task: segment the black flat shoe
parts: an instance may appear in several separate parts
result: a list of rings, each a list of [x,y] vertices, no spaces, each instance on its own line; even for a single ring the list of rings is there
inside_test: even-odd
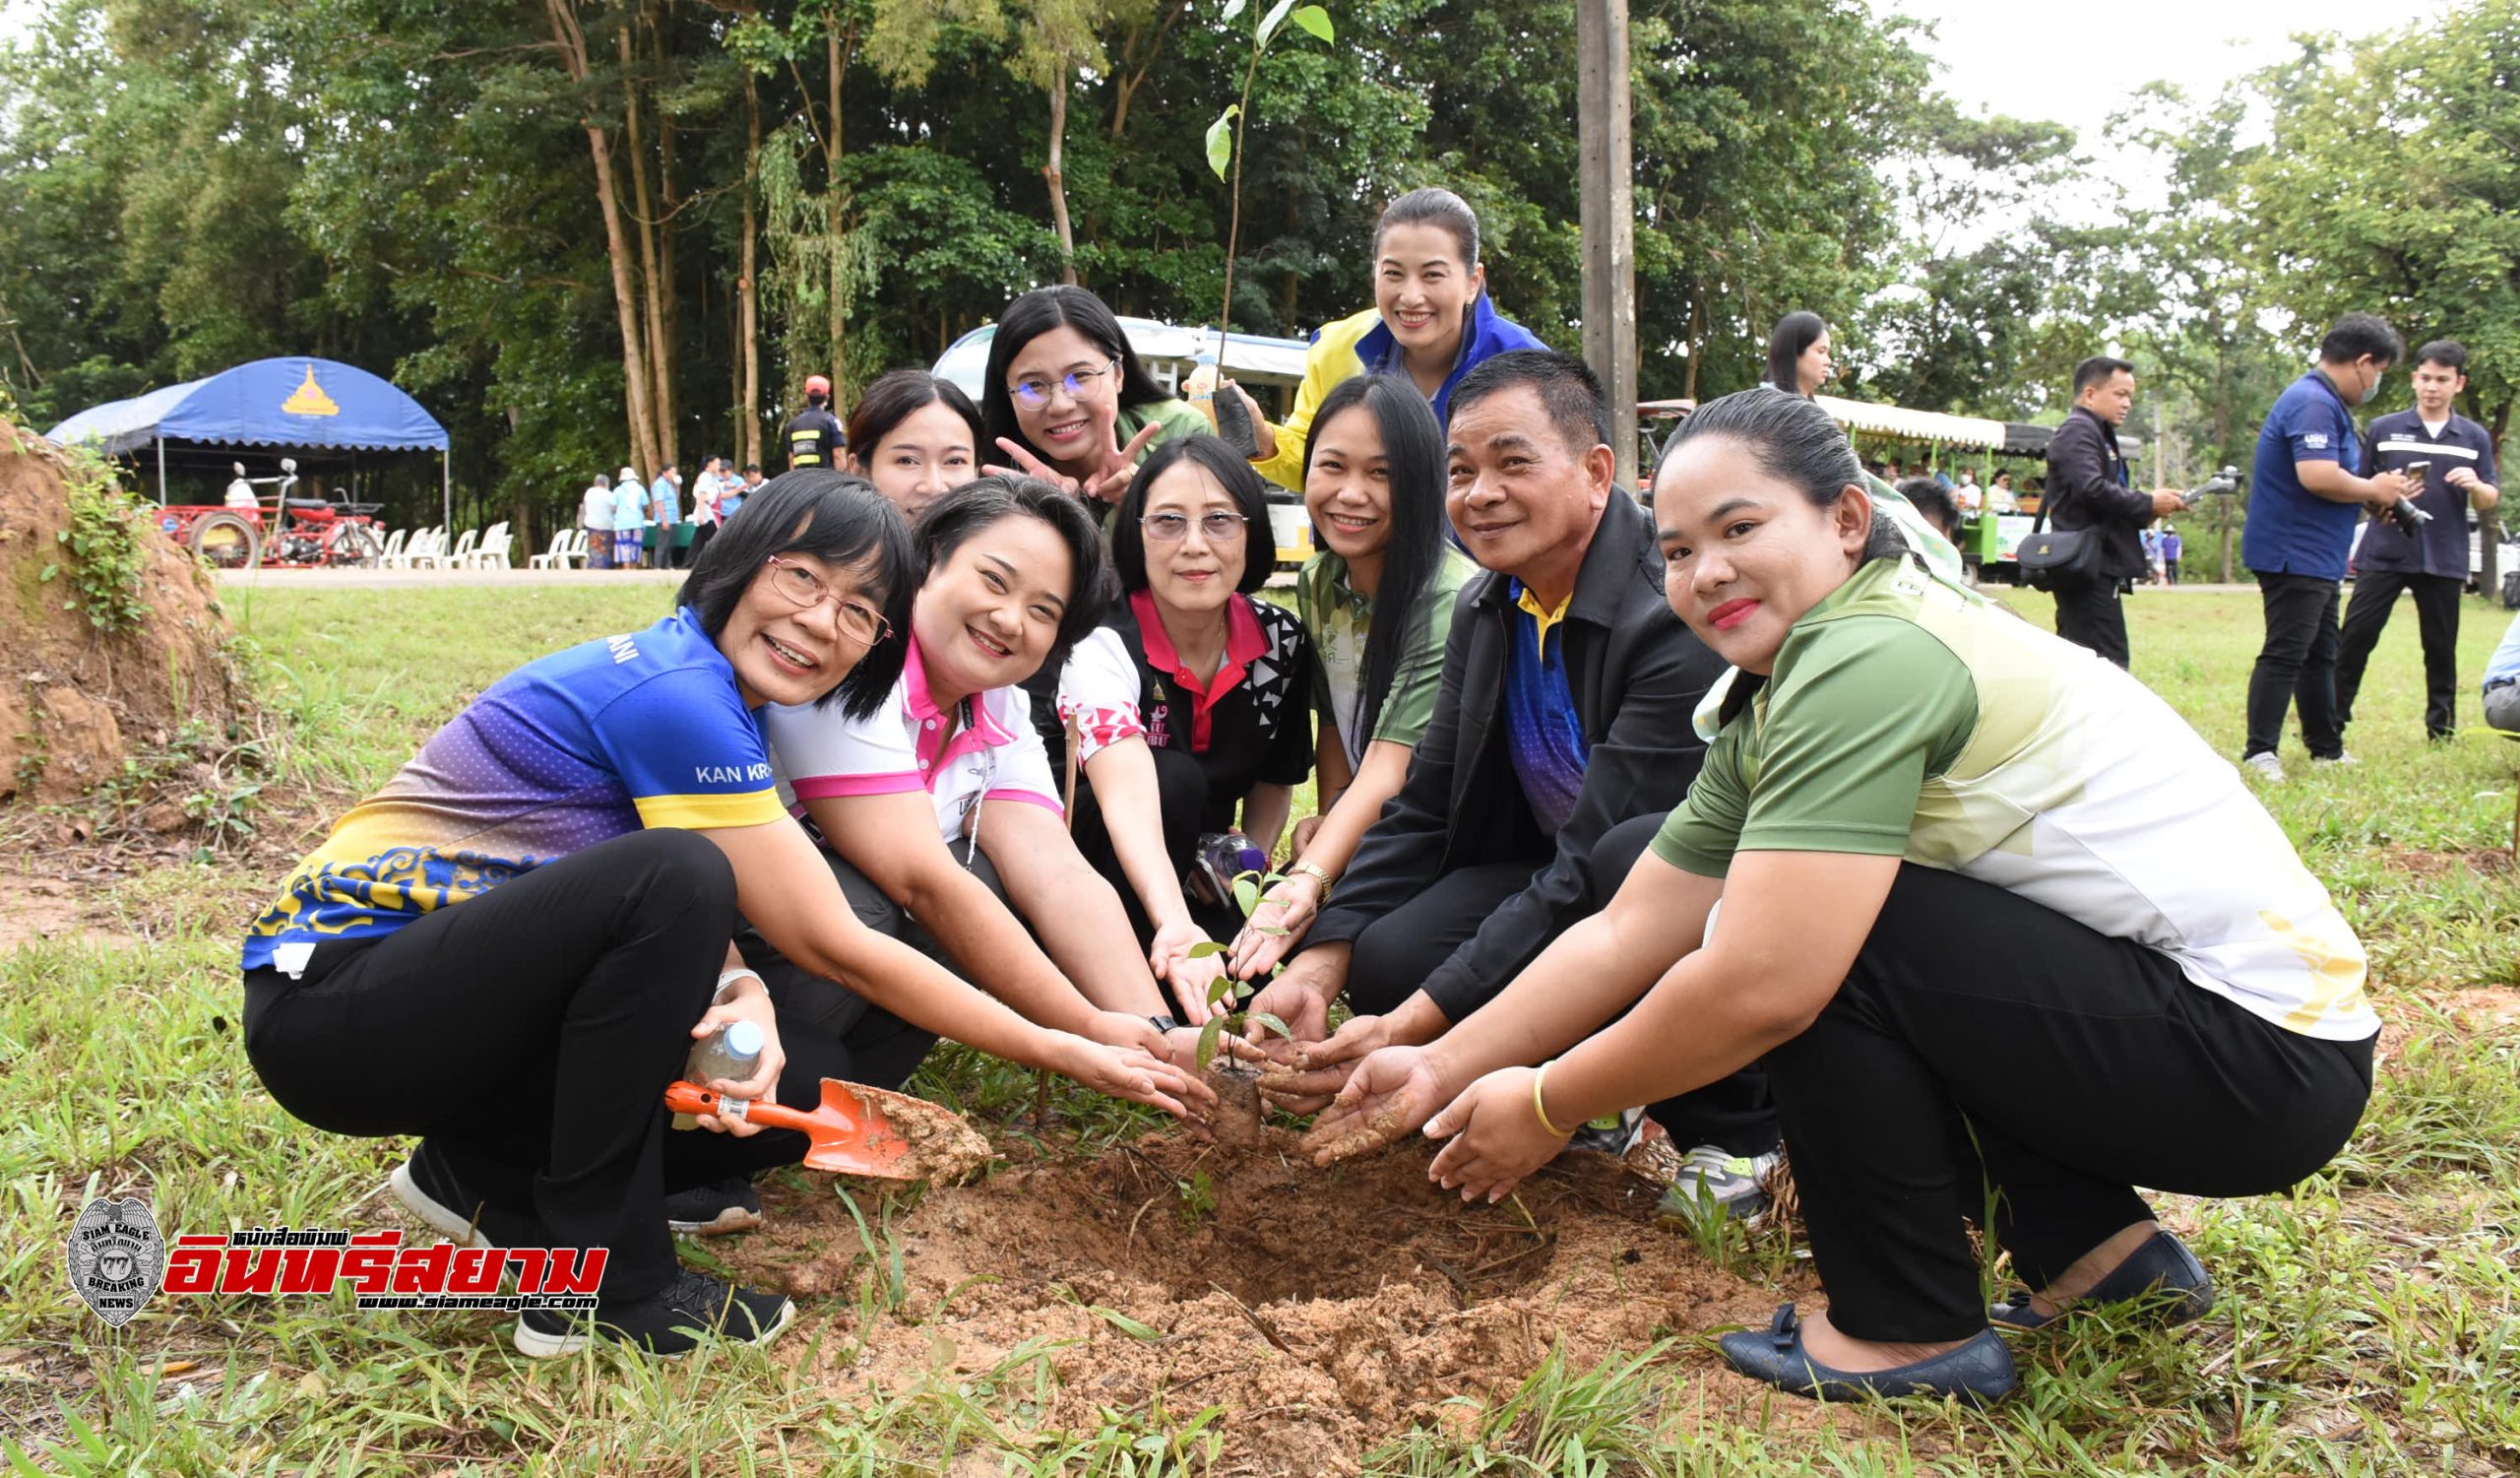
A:
[[[2001,1339],[1990,1328],[1943,1355],[1880,1371],[1844,1372],[1817,1362],[1805,1351],[1794,1304],[1783,1305],[1768,1331],[1738,1331],[1721,1336],[1718,1345],[1735,1371],[1795,1395],[1840,1402],[1906,1396],[1955,1396],[1975,1404],[1986,1404],[2008,1395],[2018,1383],[2015,1362]]]
[[[2211,1279],[2193,1253],[2169,1230],[2157,1232],[2065,1311],[2055,1316],[2042,1316],[2031,1306],[2029,1290],[2017,1290],[1989,1306],[1989,1322],[2022,1329],[2037,1329],[2081,1307],[2156,1300],[2161,1304],[2160,1322],[2171,1327],[2200,1318],[2212,1309],[2216,1295]]]

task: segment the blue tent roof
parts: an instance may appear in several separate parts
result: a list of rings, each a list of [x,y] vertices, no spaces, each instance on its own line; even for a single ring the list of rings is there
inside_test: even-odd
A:
[[[386,380],[353,366],[322,358],[290,357],[253,361],[201,380],[165,387],[132,399],[105,404],[74,415],[48,431],[48,439],[65,444],[92,442],[108,455],[132,452],[158,440],[397,451],[447,450],[448,434],[416,402]]]

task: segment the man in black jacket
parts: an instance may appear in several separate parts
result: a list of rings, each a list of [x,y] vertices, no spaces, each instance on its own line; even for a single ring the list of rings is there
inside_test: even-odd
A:
[[[2131,408],[2135,386],[2131,363],[2118,357],[2093,356],[2077,365],[2072,386],[2076,404],[2049,442],[2044,506],[2049,522],[2061,531],[2089,531],[2103,543],[2104,556],[2095,579],[2055,591],[2057,634],[2126,669],[2131,660],[2120,598],[2122,580],[2145,575],[2150,566],[2141,545],[2141,530],[2155,518],[2169,516],[2185,505],[2177,492],[2143,493],[2131,489],[2115,434]]]
[[[1382,1045],[1427,1042],[1491,998],[1568,926],[1605,906],[1670,808],[1684,796],[1704,756],[1690,714],[1724,665],[1681,624],[1666,600],[1651,519],[1614,481],[1607,408],[1598,382],[1580,361],[1541,350],[1495,355],[1468,373],[1450,397],[1447,514],[1483,572],[1459,597],[1434,713],[1407,773],[1286,970],[1252,1004],[1292,1023],[1309,1071],[1287,1087],[1291,1102],[1305,1107],[1335,1091],[1358,1059]],[[1757,1211],[1779,1135],[1761,1072],[1754,1068],[1648,1111],[1688,1153],[1677,1211],[1712,1200],[1732,1215]],[[1327,1006],[1345,989],[1357,1015],[1323,1042]]]

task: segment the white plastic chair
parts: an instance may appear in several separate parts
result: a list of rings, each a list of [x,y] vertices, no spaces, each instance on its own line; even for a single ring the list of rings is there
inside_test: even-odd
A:
[[[564,568],[572,562],[580,568],[587,568],[591,557],[590,545],[592,536],[583,528],[572,530],[572,542],[563,561]]]
[[[416,532],[406,549],[405,567],[411,569],[443,567],[445,531],[442,526]]]
[[[452,549],[441,553],[434,559],[433,566],[442,569],[461,569],[468,566],[480,533],[478,529],[467,529],[458,536]]]
[[[483,534],[479,544],[462,563],[462,567],[482,570],[506,570],[512,568],[511,559],[513,538],[508,521],[498,521]]]
[[[555,532],[543,552],[529,556],[528,564],[529,569],[546,569],[565,568],[573,552],[573,542],[578,530],[563,528]]]
[[[410,534],[410,530],[394,530],[389,533],[379,557],[379,567],[393,568],[403,550]]]

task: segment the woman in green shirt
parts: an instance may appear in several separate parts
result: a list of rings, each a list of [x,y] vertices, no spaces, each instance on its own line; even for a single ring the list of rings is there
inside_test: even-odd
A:
[[[1307,561],[1297,581],[1295,608],[1316,651],[1318,814],[1295,824],[1290,874],[1271,889],[1234,942],[1230,970],[1243,979],[1263,977],[1301,938],[1369,827],[1404,780],[1412,753],[1431,717],[1456,597],[1478,567],[1445,539],[1443,434],[1425,398],[1401,376],[1367,373],[1332,388],[1312,421],[1302,480],[1306,510],[1324,547]]]
[[[979,404],[984,431],[1010,465],[985,467],[986,473],[1024,473],[1042,478],[1106,509],[1118,505],[1147,450],[1161,440],[1211,430],[1198,410],[1168,394],[1148,375],[1112,311],[1088,289],[1058,285],[1026,292],[1010,304],[990,342]]]
[[[1716,401],[1685,423],[1657,478],[1657,522],[1672,609],[1738,672],[1700,775],[1606,911],[1559,937],[1491,1004],[1432,1045],[1370,1056],[1314,1130],[1326,1158],[1424,1125],[1447,1144],[1430,1174],[1469,1196],[1499,1197],[1565,1143],[1559,1125],[1684,1091],[1761,1060],[1778,1105],[1829,1311],[1721,1340],[1734,1368],[1789,1391],[1837,1399],[1917,1393],[1991,1400],[2014,1387],[2016,1368],[1992,1324],[2036,1327],[2076,1304],[2140,1300],[2174,1323],[2211,1307],[2210,1279],[2133,1187],[2220,1197],[2277,1192],[2320,1169],[2353,1132],[2368,1094],[2377,1020],[2364,997],[2362,947],[2272,819],[2190,727],[2131,675],[1928,575],[1871,501],[1846,441],[1810,403],[1763,388]],[[2034,1290],[1985,1306],[1965,1224],[1994,1209],[1988,1231]]]

